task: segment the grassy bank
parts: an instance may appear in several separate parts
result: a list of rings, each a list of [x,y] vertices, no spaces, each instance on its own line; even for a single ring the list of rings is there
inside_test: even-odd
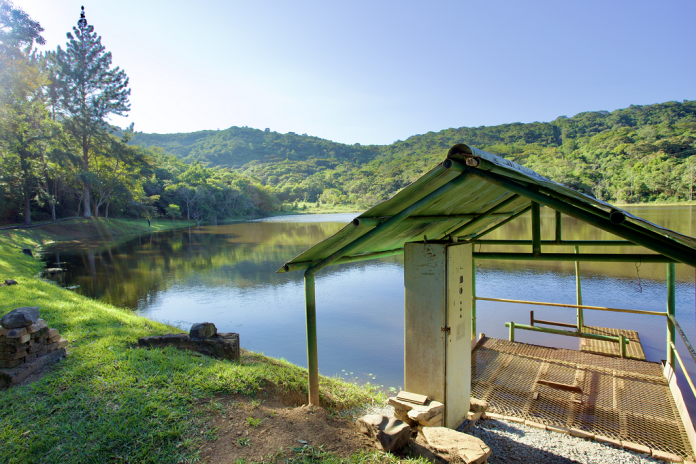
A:
[[[32,229],[0,231],[0,281],[13,278],[20,284],[0,288],[0,316],[19,306],[39,306],[43,319],[70,341],[67,357],[36,382],[0,392],[0,463],[42,462],[97,463],[112,462],[157,463],[198,462],[201,446],[217,433],[205,419],[218,398],[239,395],[254,396],[271,389],[290,397],[306,396],[306,370],[283,361],[247,353],[244,363],[233,363],[173,349],[141,349],[134,346],[139,337],[181,331],[174,327],[151,321],[110,305],[97,302],[58,287],[36,277],[42,266],[40,262],[22,253],[21,248],[32,248],[60,238],[83,238],[93,233],[102,238],[182,226],[162,219],[148,229],[146,221],[96,220],[81,219]],[[337,410],[382,399],[378,394],[336,379],[322,378],[320,395],[325,408]]]

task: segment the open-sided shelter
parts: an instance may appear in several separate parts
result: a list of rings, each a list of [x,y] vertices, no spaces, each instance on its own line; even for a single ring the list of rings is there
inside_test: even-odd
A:
[[[683,263],[696,267],[696,239],[656,225],[611,205],[556,183],[531,170],[505,159],[460,143],[450,149],[445,160],[391,198],[369,209],[331,237],[315,245],[284,265],[278,272],[304,270],[305,279],[309,390],[309,402],[319,404],[316,312],[314,275],[328,265],[367,260],[404,252],[405,294],[405,366],[404,389],[445,403],[444,425],[458,427],[468,412],[471,384],[471,350],[475,343],[476,323],[475,260],[480,259],[667,263],[668,298],[666,311],[658,314],[665,316],[667,335],[667,365],[675,367],[675,280],[674,263]],[[561,215],[573,217],[617,236],[617,240],[562,240]],[[531,210],[532,219],[532,240],[482,240],[485,235]],[[650,251],[642,254],[596,253],[592,254],[556,253],[542,252],[542,247],[560,246],[641,246]],[[540,235],[540,206],[548,207],[556,211],[556,239],[542,241]],[[475,243],[530,246],[528,253],[474,252]],[[580,336],[592,338],[592,334],[583,334],[579,323]]]

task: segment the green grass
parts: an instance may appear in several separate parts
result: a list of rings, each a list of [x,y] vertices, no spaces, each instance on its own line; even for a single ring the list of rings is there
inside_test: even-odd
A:
[[[89,463],[121,462],[132,463],[160,463],[197,462],[199,449],[207,431],[204,419],[214,396],[242,394],[253,397],[267,387],[306,396],[306,370],[285,361],[248,353],[244,363],[234,363],[174,349],[141,349],[134,345],[141,336],[180,332],[177,328],[145,319],[125,310],[80,296],[37,278],[42,263],[20,252],[23,247],[35,248],[53,238],[37,229],[0,233],[0,281],[13,278],[20,284],[0,288],[0,316],[19,306],[39,306],[42,318],[70,342],[68,356],[37,382],[0,392],[0,463],[52,462]],[[324,406],[332,411],[384,399],[379,393],[331,378],[321,377],[320,395]],[[112,220],[117,228],[132,230],[132,225]]]

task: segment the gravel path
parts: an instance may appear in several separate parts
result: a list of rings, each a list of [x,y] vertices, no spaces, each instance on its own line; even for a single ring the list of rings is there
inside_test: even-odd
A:
[[[665,463],[651,457],[599,443],[559,433],[538,429],[519,423],[489,419],[483,421],[479,421],[476,426],[471,428],[468,433],[479,438],[487,444],[492,450],[492,456],[488,459],[489,464],[508,463],[518,462],[523,463],[561,464],[580,463],[586,464]]]
[[[467,432],[479,438],[491,448],[492,454],[488,461],[489,464],[511,463],[548,464],[632,464],[665,463],[654,458],[585,439],[531,427],[523,424],[501,420],[488,419],[479,422]],[[394,407],[381,405],[369,405],[343,411],[338,415],[354,420],[365,414],[379,414],[393,417]]]

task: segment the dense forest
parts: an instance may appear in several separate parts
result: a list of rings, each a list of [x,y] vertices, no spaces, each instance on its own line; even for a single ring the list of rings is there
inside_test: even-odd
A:
[[[415,136],[384,146],[343,145],[313,137],[236,127],[227,130],[165,135],[136,134],[131,143],[158,147],[188,162],[200,162],[207,166],[227,166],[251,177],[272,189],[283,202],[306,201],[330,204],[350,204],[365,208],[391,196],[444,158],[449,148],[456,143],[466,143],[522,164],[558,182],[606,201],[623,203],[684,201],[693,199],[694,168],[696,156],[696,101],[684,101],[631,107],[610,112],[604,111],[586,112],[570,117],[562,116],[549,123],[515,123],[486,127],[449,129]]]
[[[416,136],[388,145],[341,144],[307,135],[241,127],[181,134],[145,134],[109,125],[109,116],[128,114],[130,90],[127,73],[116,66],[82,9],[77,25],[68,33],[66,47],[39,54],[35,45],[44,43],[41,26],[7,0],[0,0],[0,223],[26,222],[82,215],[86,217],[180,217],[207,223],[268,213],[288,204],[295,209],[300,202],[367,208],[393,195],[443,159],[452,144],[466,143],[517,162],[569,187],[614,203],[693,201],[694,166],[696,159],[696,101],[671,102],[607,111],[586,112],[545,123],[516,123],[485,127],[448,129]]]
[[[113,216],[186,218],[201,223],[268,213],[278,208],[279,201],[272,188],[239,171],[222,167],[207,167],[200,163],[186,163],[158,148],[146,148],[128,143],[133,135],[133,128],[116,128],[107,123],[110,115],[126,115],[130,109],[129,81],[125,71],[113,66],[111,55],[101,43],[101,39],[88,22],[83,8],[75,27],[68,33],[66,47],[45,53],[36,51],[36,44],[44,44],[41,25],[7,0],[0,0],[0,222],[8,223],[61,218],[70,216],[105,217]]]

